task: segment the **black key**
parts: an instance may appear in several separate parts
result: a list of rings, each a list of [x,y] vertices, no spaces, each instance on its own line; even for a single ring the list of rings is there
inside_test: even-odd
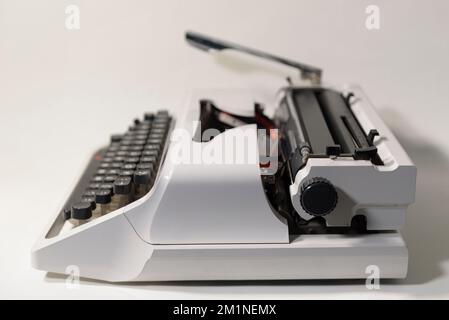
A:
[[[113,164],[112,162],[110,167],[113,169],[120,169],[122,167],[123,163],[121,162],[114,162]]]
[[[95,199],[96,203],[103,204],[107,204],[111,202],[111,190],[107,189],[101,189],[96,192]]]
[[[151,128],[156,129],[164,129],[164,130],[168,128],[168,123],[154,123],[153,127]]]
[[[160,151],[161,147],[161,145],[159,144],[148,144],[146,145],[144,150],[155,150]]]
[[[63,210],[63,215],[65,220],[69,220],[71,217],[71,210],[66,208],[66,209]]]
[[[124,170],[134,170],[136,168],[136,164],[134,163],[127,163],[123,165],[122,168]]]
[[[151,129],[152,125],[151,123],[147,122],[143,123],[142,123],[138,125],[136,125],[136,131],[145,130]]]
[[[163,129],[167,128],[169,124],[168,120],[162,119],[161,120],[155,119],[155,120],[152,126],[153,129]]]
[[[98,190],[103,190],[103,189],[112,191],[113,189],[113,184],[111,183],[103,183],[100,185],[100,189]]]
[[[140,160],[141,163],[155,163],[157,162],[157,158],[153,156],[143,156],[145,157],[141,157]]]
[[[114,190],[115,194],[129,194],[131,190],[131,178],[129,177],[121,177],[116,180],[114,184]]]
[[[96,171],[96,175],[101,176],[107,174],[108,169],[105,169],[101,168]]]
[[[148,170],[139,169],[135,171],[134,176],[134,181],[136,184],[140,184],[144,185],[149,183],[151,178],[151,172],[152,171]]]
[[[107,169],[111,167],[111,163],[103,162],[99,165],[100,168]]]
[[[131,148],[131,146],[125,145],[121,146],[118,148],[118,151],[129,151]]]
[[[144,119],[150,121],[154,119],[154,114],[152,113],[145,113],[144,115]]]
[[[133,140],[131,139],[127,140],[129,139],[125,140],[122,140],[120,147],[121,146],[131,146],[133,144]]]
[[[83,196],[94,196],[97,189],[86,189],[84,193],[83,192]]]
[[[137,157],[128,157],[126,158],[125,159],[125,163],[137,163],[139,162],[139,158]]]
[[[132,151],[128,153],[128,156],[131,157],[139,157],[141,156],[141,152],[139,151]]]
[[[102,182],[104,178],[102,175],[96,175],[90,180],[93,182]]]
[[[150,132],[151,131],[150,128],[146,128],[148,129],[140,129],[133,132],[133,138],[137,138],[137,136],[145,136],[146,139],[146,137]]]
[[[113,158],[114,162],[123,162],[125,158],[124,156],[117,156]]]
[[[118,169],[109,169],[108,171],[107,169],[106,175],[115,175],[115,176],[119,175],[120,170]]]
[[[143,150],[144,146],[142,145],[132,145],[134,146],[130,146],[129,151],[139,151]]]
[[[164,134],[158,133],[153,133],[153,132],[149,135],[148,139],[161,139],[161,141],[164,137]]]
[[[146,140],[134,140],[132,143],[132,145],[139,146],[144,145],[146,144]]]
[[[72,204],[71,212],[71,216],[72,218],[82,220],[86,220],[92,217],[92,213],[91,204],[87,202],[80,202],[73,205]]]
[[[139,163],[136,168],[138,169],[136,170],[153,170],[154,164],[152,163]]]
[[[147,144],[162,144],[163,140],[164,139],[148,139]]]
[[[90,183],[88,186],[88,188],[92,190],[93,189],[99,189],[101,184],[102,183]]]
[[[110,176],[105,176],[104,181],[106,183],[112,183],[116,180],[117,176],[115,175],[108,175]]]
[[[157,111],[156,117],[169,117],[169,112],[166,110],[161,110]]]
[[[149,156],[158,157],[159,153],[158,150],[143,150],[142,152],[142,156]]]
[[[91,209],[92,211],[96,209],[95,195],[91,196],[82,196],[81,198],[81,202],[86,202],[90,203],[91,207]]]
[[[128,176],[132,178],[134,175],[134,170],[122,170],[121,172],[120,170],[120,175],[121,177]]]
[[[124,156],[128,154],[128,152],[124,150],[120,150],[116,152],[116,155],[119,156]]]
[[[106,158],[113,158],[116,154],[116,152],[111,151],[107,151],[104,155],[103,157]]]
[[[120,142],[123,137],[123,135],[119,134],[114,134],[112,135],[111,136],[111,142]]]
[[[102,161],[102,163],[109,163],[113,162],[113,157],[104,157]]]
[[[150,135],[155,134],[162,134],[160,135],[165,136],[166,132],[166,129],[154,128],[153,128],[150,133]]]
[[[119,150],[119,146],[110,146],[107,151],[108,152],[115,152]]]

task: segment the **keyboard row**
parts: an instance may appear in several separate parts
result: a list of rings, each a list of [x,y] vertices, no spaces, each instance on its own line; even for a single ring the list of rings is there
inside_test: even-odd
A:
[[[98,164],[79,198],[64,209],[64,218],[76,226],[116,210],[144,196],[152,187],[157,175],[164,147],[167,142],[171,119],[167,111],[160,111],[155,114],[149,113],[144,115],[143,119],[136,119],[125,134],[112,134],[110,144],[101,154],[95,156]]]

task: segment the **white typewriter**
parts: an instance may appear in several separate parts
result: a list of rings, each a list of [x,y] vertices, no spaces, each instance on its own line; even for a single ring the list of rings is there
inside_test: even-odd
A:
[[[330,87],[321,85],[320,69],[231,43],[214,39],[188,31],[185,38],[196,47],[206,50],[236,50],[272,60],[299,69],[302,76],[311,85],[297,86],[289,84],[273,93],[271,101],[260,101],[255,96],[247,102],[243,96],[252,96],[251,92],[234,91],[198,90],[193,93],[184,115],[171,115],[167,110],[144,114],[143,118],[135,120],[125,133],[112,135],[110,144],[96,152],[64,205],[44,231],[32,250],[32,263],[35,268],[64,275],[73,266],[77,266],[81,277],[113,282],[201,280],[324,279],[343,279],[366,278],[369,266],[377,266],[381,278],[403,278],[407,275],[408,251],[399,230],[405,222],[407,208],[414,200],[416,184],[416,167],[360,89],[352,86]]]

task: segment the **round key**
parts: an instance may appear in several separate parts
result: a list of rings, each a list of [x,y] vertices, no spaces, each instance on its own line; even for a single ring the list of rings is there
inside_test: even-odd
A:
[[[115,152],[119,150],[119,146],[111,146],[108,148],[108,152]]]
[[[152,125],[150,123],[146,122],[144,123],[142,123],[136,126],[136,130],[138,131],[151,129]]]
[[[120,146],[118,149],[118,151],[128,151],[130,150],[130,146],[128,145],[122,145],[124,146]]]
[[[141,157],[140,162],[143,163],[153,163],[157,162],[157,158],[153,156],[144,156],[146,157]]]
[[[101,184],[102,183],[96,182],[92,182],[94,183],[90,183],[88,186],[88,189],[99,189]]]
[[[96,175],[100,175],[101,176],[106,174],[107,173],[107,169],[100,168],[101,169],[99,169],[96,171]]]
[[[154,132],[150,133],[149,138],[150,139],[161,139],[161,141],[164,137],[164,134],[158,133],[152,133]]]
[[[103,155],[103,158],[110,158],[115,156],[116,154],[116,152],[108,151]]]
[[[137,163],[139,162],[139,158],[137,157],[128,157],[126,158],[125,159],[125,163]]]
[[[113,164],[112,162],[110,167],[114,169],[118,169],[122,167],[123,163],[121,162],[114,162]]]
[[[101,189],[96,192],[95,199],[96,203],[101,204],[107,204],[111,202],[111,191],[107,189]]]
[[[121,177],[117,179],[114,184],[114,193],[117,194],[129,194],[131,190],[131,178],[129,177]]]
[[[71,213],[71,217],[75,219],[82,220],[86,220],[92,217],[92,213],[91,204],[87,202],[80,202],[73,205],[72,204]]]
[[[166,128],[168,125],[168,120],[162,119],[155,119],[153,123],[152,129],[153,128]]]
[[[163,140],[164,139],[148,139],[147,144],[162,144]]]
[[[102,182],[104,178],[102,175],[96,175],[90,180],[95,183],[96,182]]]
[[[104,181],[104,182],[108,183],[112,183],[116,180],[117,176],[115,175],[108,175],[110,176],[105,176]]]
[[[134,170],[136,168],[136,164],[134,163],[126,163],[122,166],[122,170]]]
[[[145,140],[147,136],[151,130],[151,128],[147,128],[145,129],[141,129],[134,131],[132,137],[134,138],[132,139],[137,139],[138,136],[143,136]]]
[[[125,139],[127,140],[122,140],[121,145],[122,146],[131,146],[133,144],[133,140],[131,139]]]
[[[168,110],[162,109],[163,110],[158,110],[156,114],[156,117],[169,117],[169,113]]]
[[[138,169],[136,170],[153,170],[154,164],[152,163],[139,163],[136,168]]]
[[[123,135],[119,134],[115,134],[111,135],[111,139],[110,137],[111,142],[120,142],[123,137]]]
[[[108,190],[112,192],[113,188],[113,184],[111,183],[103,183],[100,185],[100,189],[103,189]]]
[[[120,172],[120,176],[126,176],[133,177],[134,173],[134,170],[121,170]]]
[[[152,129],[150,134],[156,133],[154,134],[160,134],[165,135],[166,131],[165,129],[155,128]]]
[[[124,156],[116,156],[113,158],[113,162],[123,162],[125,158]]]
[[[97,189],[87,189],[83,194],[83,196],[94,196]]]
[[[154,118],[154,114],[152,113],[145,113],[144,115],[144,119],[148,121],[153,120]]]
[[[135,171],[134,176],[134,182],[137,184],[148,184],[150,181],[151,176],[151,172],[152,171],[148,170],[139,169]]]
[[[131,157],[140,157],[141,155],[141,151],[132,151],[128,153],[128,156]]]
[[[158,157],[159,153],[158,150],[143,150],[142,152],[142,156],[146,156],[145,157],[149,156]]]
[[[140,151],[144,149],[144,145],[134,145],[129,147],[129,151]]]
[[[134,140],[132,143],[132,145],[141,146],[146,144],[146,140]]]
[[[160,144],[148,144],[146,145],[144,150],[155,150],[159,151],[161,149]]]
[[[71,217],[71,210],[66,208],[66,209],[63,210],[63,215],[65,220],[69,220]]]
[[[91,210],[95,210],[96,208],[95,195],[91,196],[82,196],[81,198],[81,202],[86,202],[90,203],[91,207]]]
[[[116,176],[119,175],[120,170],[115,168],[113,169],[111,169],[107,170],[106,175],[112,175]]]

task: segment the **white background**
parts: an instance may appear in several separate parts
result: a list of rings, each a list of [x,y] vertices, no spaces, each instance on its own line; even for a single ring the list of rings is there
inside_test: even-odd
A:
[[[321,298],[449,298],[449,142],[448,138],[449,2],[445,1],[209,1],[79,1],[36,1],[0,0],[0,298]],[[94,150],[107,143],[109,134],[125,130],[132,119],[146,111],[166,107],[175,112],[182,109],[184,98],[189,89],[200,87],[248,87],[271,84],[275,87],[284,84],[285,69],[248,58],[220,59],[191,48],[184,43],[183,34],[187,28],[254,47],[324,68],[325,81],[333,83],[351,82],[360,84],[403,144],[418,167],[417,203],[410,208],[404,233],[410,252],[409,276],[406,280],[382,282],[380,291],[367,291],[363,281],[322,281],[167,283],[114,285],[82,280],[79,290],[67,290],[64,279],[32,269],[30,265],[30,249],[45,225],[56,212]],[[78,4],[81,11],[80,30],[66,30],[64,8],[69,4]],[[380,30],[370,31],[365,28],[366,8],[370,3],[380,6]]]

